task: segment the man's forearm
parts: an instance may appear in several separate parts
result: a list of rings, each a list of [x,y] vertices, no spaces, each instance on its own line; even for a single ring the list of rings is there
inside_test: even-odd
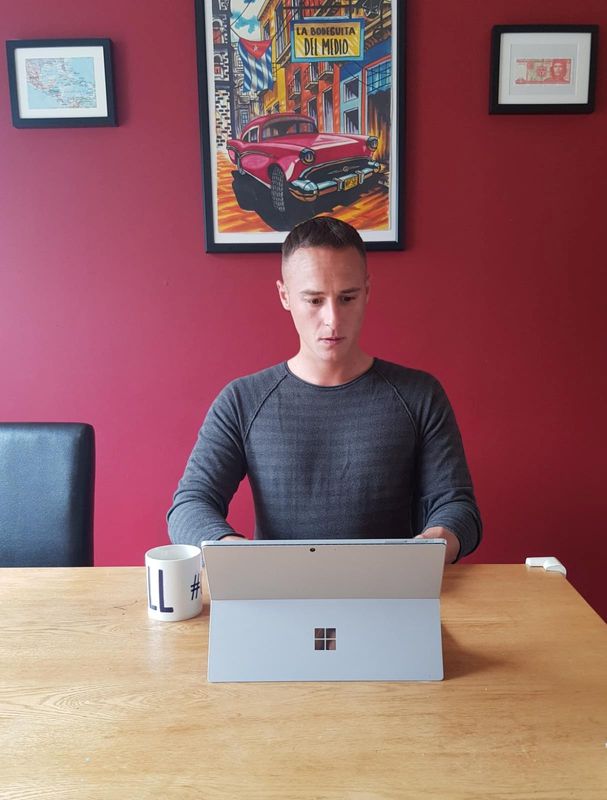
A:
[[[448,489],[435,495],[423,499],[417,530],[425,531],[429,529],[442,528],[455,534],[462,548],[458,558],[463,558],[475,550],[480,542],[482,533],[482,524],[479,511],[471,487],[460,487],[453,489]]]
[[[461,543],[456,534],[446,528],[439,526],[435,526],[426,529],[415,538],[436,539],[445,539],[447,542],[445,557],[445,563],[450,564],[454,563],[457,559],[461,549]]]
[[[203,501],[193,499],[181,500],[176,496],[175,501],[167,516],[169,537],[173,543],[199,545],[201,541],[219,539],[226,536],[237,535],[236,531],[229,525],[221,514]]]

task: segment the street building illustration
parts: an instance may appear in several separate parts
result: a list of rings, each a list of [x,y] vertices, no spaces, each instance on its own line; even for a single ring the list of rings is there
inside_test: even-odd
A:
[[[331,214],[351,223],[370,239],[379,239],[393,227],[397,208],[398,149],[395,145],[395,118],[398,108],[394,87],[394,3],[384,0],[209,0],[205,5],[208,118],[211,163],[202,167],[212,171],[215,237],[238,241],[242,234],[260,235],[260,240],[289,230],[299,221],[320,214]]]

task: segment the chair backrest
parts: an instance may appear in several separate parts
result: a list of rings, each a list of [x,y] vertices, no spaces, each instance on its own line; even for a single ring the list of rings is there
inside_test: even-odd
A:
[[[94,430],[91,425],[79,423],[0,423],[0,566],[9,567],[42,566],[93,566],[93,522],[95,455]]]

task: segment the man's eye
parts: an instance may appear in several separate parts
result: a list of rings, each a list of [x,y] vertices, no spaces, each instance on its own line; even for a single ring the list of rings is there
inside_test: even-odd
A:
[[[320,305],[321,301],[320,298],[311,298],[308,302],[313,305]]]
[[[343,295],[342,300],[344,303],[348,303],[356,299],[355,296],[344,296]]]

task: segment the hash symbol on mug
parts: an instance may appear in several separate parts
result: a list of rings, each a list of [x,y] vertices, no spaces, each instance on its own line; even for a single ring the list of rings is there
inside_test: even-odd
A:
[[[173,613],[175,608],[164,605],[164,593],[163,570],[159,568],[158,573],[159,597],[160,611],[166,613]],[[149,608],[155,611],[159,608],[152,604],[150,581],[150,568],[148,565],[148,596]]]
[[[194,578],[194,581],[190,587],[191,593],[191,600],[198,597],[198,593],[201,587],[199,576],[197,573]]]

